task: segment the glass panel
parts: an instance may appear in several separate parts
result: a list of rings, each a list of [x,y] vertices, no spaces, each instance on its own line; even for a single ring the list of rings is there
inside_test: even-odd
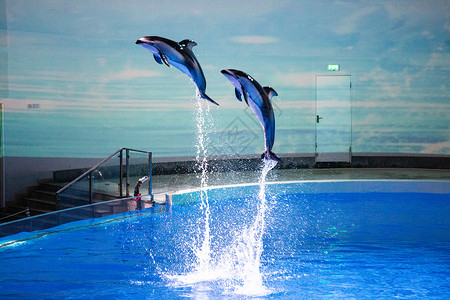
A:
[[[131,151],[130,154],[129,165],[128,169],[130,189],[130,196],[134,196],[134,189],[139,179],[145,176],[149,177],[148,153],[136,152]],[[149,194],[149,180],[145,180],[139,189],[141,194]]]
[[[59,195],[58,209],[64,209],[84,205],[89,204],[90,194],[89,181],[89,177],[85,177],[72,185],[72,186]]]
[[[31,231],[47,229],[67,223],[75,221],[104,217],[112,215],[137,210],[137,205],[134,198],[128,198],[109,201],[62,210],[51,213],[40,215],[6,223],[0,225],[0,237],[16,234],[22,232],[29,232]],[[150,208],[152,210],[146,210],[146,213],[157,213],[165,211],[167,205],[160,205],[154,206],[150,203],[144,202],[142,204],[142,209]]]
[[[122,149],[85,173],[75,181],[69,184],[68,187],[59,194],[59,198],[58,209],[62,209],[112,200],[126,197],[134,195],[134,189],[139,179],[145,176],[151,177],[150,171],[150,153],[142,151],[127,149]],[[144,200],[149,200],[152,198],[151,193],[151,178],[149,178],[140,186],[139,193],[145,195]],[[92,218],[95,217],[95,212],[89,211],[79,211],[85,217],[90,214]]]
[[[141,151],[128,149],[123,149],[110,157],[95,168],[90,170],[90,173],[69,186],[70,187],[60,194],[60,203],[61,209],[74,206],[89,204],[92,196],[92,203],[107,201],[124,197],[133,196],[134,187],[139,179],[145,176],[150,177],[149,153]],[[140,188],[140,194],[151,194],[150,186],[152,181],[146,180]]]
[[[138,201],[134,198],[123,199],[125,194],[133,196],[134,188],[139,179],[145,176],[149,177],[140,187],[139,191],[142,196],[141,200],[148,200],[153,199],[151,193],[151,164],[150,157],[151,153],[142,151],[127,149],[122,149],[109,157],[96,166],[90,169],[67,186],[59,193],[58,212],[46,214],[0,225],[0,236],[12,234],[17,232],[44,229],[74,221],[101,217],[133,210],[154,207],[153,203],[145,201]]]
[[[114,156],[109,159],[92,171],[92,190],[93,202],[99,202],[111,200],[116,199],[121,197],[120,192],[120,152]]]
[[[341,161],[350,162],[351,158],[350,152],[351,150],[351,103],[350,99],[351,81],[351,77],[349,76],[316,76],[316,162],[335,161]]]

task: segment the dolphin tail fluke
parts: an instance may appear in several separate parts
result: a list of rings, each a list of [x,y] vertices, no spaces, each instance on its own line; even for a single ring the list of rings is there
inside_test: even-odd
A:
[[[202,93],[201,96],[201,98],[205,99],[218,106],[220,105],[204,93]]]
[[[278,155],[273,152],[269,150],[266,150],[261,156],[262,159],[268,160],[281,161],[281,160],[278,156]]]

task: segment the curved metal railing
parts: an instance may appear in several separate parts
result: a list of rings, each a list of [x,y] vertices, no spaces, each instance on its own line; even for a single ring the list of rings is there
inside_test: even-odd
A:
[[[85,172],[56,192],[57,196],[57,209],[62,209],[70,207],[121,198],[130,196],[130,180],[135,177],[138,178],[147,175],[149,179],[145,186],[140,187],[144,190],[148,183],[148,193],[153,199],[152,190],[152,152],[145,151],[126,148],[121,148]],[[117,183],[117,190],[115,187]]]

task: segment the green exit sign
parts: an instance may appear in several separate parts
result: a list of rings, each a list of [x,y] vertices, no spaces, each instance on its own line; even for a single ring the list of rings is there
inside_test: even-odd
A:
[[[340,69],[340,65],[338,64],[330,64],[327,66],[327,70],[330,71],[339,71]]]

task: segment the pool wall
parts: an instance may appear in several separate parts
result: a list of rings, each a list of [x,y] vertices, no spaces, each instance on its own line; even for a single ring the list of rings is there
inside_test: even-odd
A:
[[[306,194],[325,193],[403,193],[407,192],[414,193],[425,193],[450,194],[450,181],[412,180],[321,180],[319,181],[302,181],[274,182],[266,183],[266,192],[270,194],[289,194],[302,193]],[[205,189],[193,189],[180,191],[172,194],[168,194],[166,198],[168,204],[178,204],[191,201],[196,201],[202,191],[207,191],[208,197],[215,198],[219,198],[225,195],[232,195],[233,198],[247,197],[257,194],[259,190],[259,184],[248,184],[212,187]]]
[[[154,208],[155,206],[150,202],[151,196],[147,194],[148,195],[142,195],[142,200],[139,204],[141,208],[139,210],[138,203],[133,197],[118,199],[80,206],[34,216],[0,224],[0,237],[11,235],[23,232],[29,232],[37,230],[43,230],[64,224],[82,220],[93,220],[108,216],[112,216],[135,211],[142,211],[148,208]],[[157,210],[161,209],[165,209],[165,205],[158,205]]]
[[[301,193],[306,194],[329,193],[417,193],[450,194],[450,181],[425,180],[315,180],[308,181],[298,181],[270,182],[266,183],[266,194],[296,194]],[[78,220],[91,219],[132,211],[136,209],[136,201],[132,198],[128,198],[99,203],[55,212],[6,223],[0,226],[0,236],[6,236],[22,232],[47,229],[56,226]],[[234,198],[250,197],[258,194],[260,187],[259,182],[249,184],[242,184],[222,186],[214,186],[204,189],[195,189],[181,190],[175,193],[166,194],[166,205],[176,205],[199,201],[201,192],[207,192],[209,199]],[[161,205],[164,209],[158,211],[165,211],[165,205]]]
[[[93,165],[99,162],[103,158],[66,158],[32,157],[18,157],[4,156],[4,165],[5,178],[4,187],[4,200],[6,204],[18,199],[25,194],[30,187],[36,185],[42,180],[66,178],[69,173],[73,180]],[[413,168],[436,169],[450,169],[450,155],[417,154],[399,153],[352,153],[352,163],[348,165],[325,163],[316,166],[313,152],[312,153],[281,154],[283,161],[276,167],[283,169],[296,169],[320,167],[321,168],[336,167],[371,168]],[[209,168],[215,172],[221,172],[233,170],[253,170],[258,169],[260,162],[259,155],[244,155],[229,157],[210,157]],[[153,175],[176,174],[194,173],[196,164],[195,157],[154,157]]]

